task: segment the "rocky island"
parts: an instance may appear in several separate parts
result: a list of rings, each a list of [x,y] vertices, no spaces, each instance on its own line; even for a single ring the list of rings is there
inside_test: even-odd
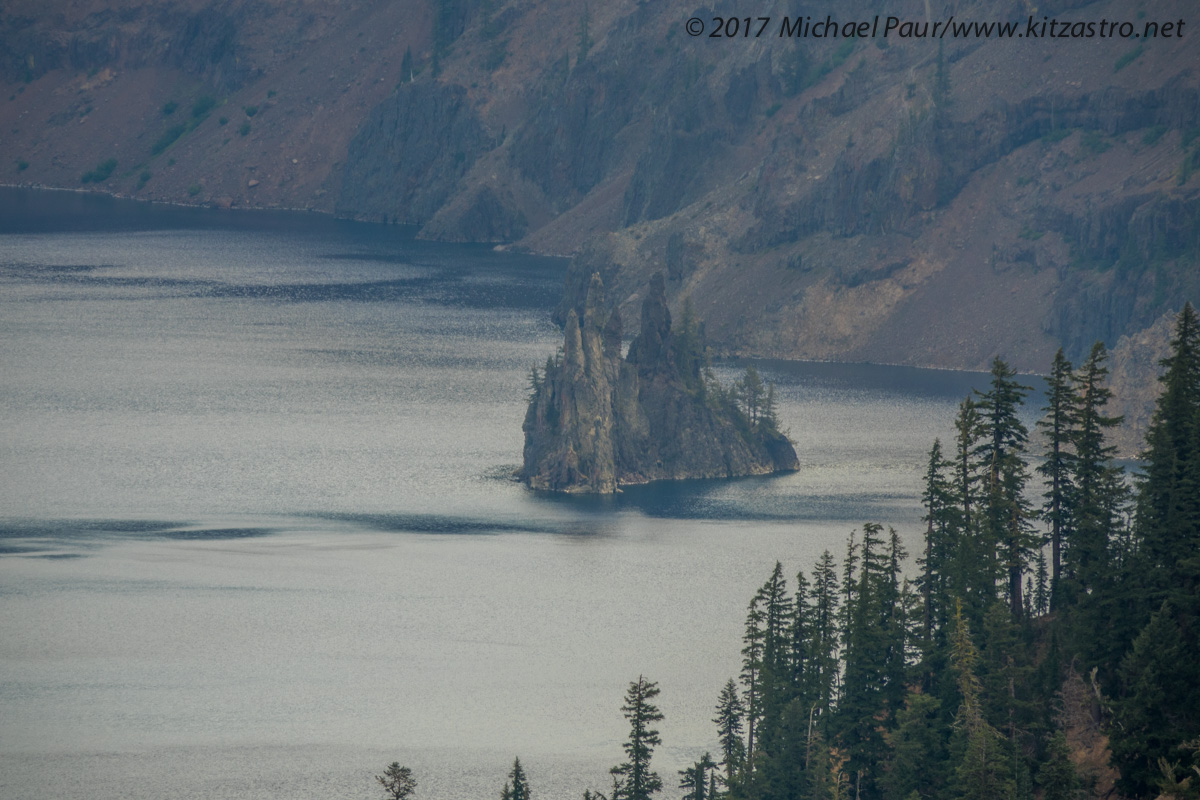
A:
[[[548,360],[543,371],[532,370],[532,395],[524,424],[525,442],[521,479],[532,488],[564,492],[612,493],[620,486],[662,480],[735,477],[797,470],[798,460],[792,443],[777,426],[773,386],[764,388],[753,368],[731,389],[722,388],[707,366],[703,329],[687,307],[673,330],[661,274],[654,275],[642,305],[640,331],[622,358],[622,325],[619,310],[608,310],[601,278],[593,274],[581,308],[567,311],[563,352]]]

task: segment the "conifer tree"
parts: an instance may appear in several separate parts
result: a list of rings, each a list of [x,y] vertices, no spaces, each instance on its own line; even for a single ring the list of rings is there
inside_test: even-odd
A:
[[[813,653],[813,610],[810,603],[810,584],[803,571],[799,571],[796,576],[796,588],[792,603],[792,618],[790,626],[790,652],[787,659],[789,691],[794,697],[798,697],[811,705],[813,694],[811,657]]]
[[[398,762],[392,762],[382,776],[376,776],[376,780],[383,788],[389,800],[405,800],[412,795],[417,786],[417,780],[413,777],[411,768],[401,766]]]
[[[1061,577],[1061,550],[1064,539],[1069,536],[1071,521],[1071,499],[1073,487],[1074,453],[1070,445],[1072,433],[1076,426],[1075,401],[1072,367],[1060,348],[1056,354],[1051,373],[1047,378],[1045,417],[1036,424],[1047,440],[1043,463],[1036,469],[1046,482],[1045,502],[1041,508],[1042,517],[1050,526],[1051,561],[1050,566],[1050,606],[1057,607],[1055,596]]]
[[[1031,607],[1035,615],[1044,615],[1050,610],[1052,589],[1044,551],[1039,548],[1035,558],[1035,572]]]
[[[766,391],[760,375],[754,365],[748,365],[742,378],[737,384],[736,388],[740,396],[744,414],[753,431],[758,428],[762,414]]]
[[[775,729],[780,719],[783,708],[790,698],[790,672],[791,634],[789,629],[793,621],[793,606],[788,594],[781,562],[777,562],[767,582],[758,591],[755,598],[762,610],[762,644],[758,695],[760,699],[761,725],[758,731],[756,748],[768,750],[774,746]]]
[[[891,726],[891,717],[903,696],[903,616],[900,612],[899,564],[904,555],[897,535],[892,530],[888,540],[884,539],[882,527],[874,522],[863,525],[855,592],[851,596],[849,612],[844,615],[848,625],[843,633],[845,669],[843,687],[837,710],[839,743],[845,746],[850,757],[849,767],[869,793],[873,790],[874,777],[887,752],[880,728]]]
[[[728,788],[733,788],[742,766],[745,755],[745,744],[742,738],[743,726],[743,707],[734,681],[731,677],[719,695],[716,711],[717,716],[712,720],[717,726],[722,758],[721,763],[725,772],[724,782]]]
[[[1184,613],[1166,600],[1139,635],[1121,664],[1118,676],[1121,698],[1116,705],[1116,724],[1112,731],[1111,744],[1113,760],[1121,775],[1118,787],[1126,797],[1140,797],[1150,793],[1159,776],[1158,759],[1164,759],[1168,765],[1186,764],[1189,759],[1188,743],[1200,737],[1200,644],[1194,630],[1184,629],[1197,625],[1197,616]]]
[[[762,715],[762,682],[764,627],[765,613],[760,604],[760,597],[756,594],[749,605],[743,642],[741,682],[743,686],[743,700],[747,732],[746,749],[743,777],[748,778],[752,773],[758,723]]]
[[[979,404],[984,437],[976,452],[986,469],[983,515],[981,519],[986,554],[993,563],[993,581],[1003,573],[1007,578],[1005,592],[1013,617],[1022,615],[1023,574],[1029,558],[1040,543],[1029,523],[1030,510],[1025,495],[1027,473],[1023,458],[1029,434],[1017,414],[1030,388],[1015,380],[1015,371],[1000,358],[995,358],[991,370],[992,381],[987,392],[979,393]]]
[[[663,786],[659,776],[649,768],[654,748],[662,743],[658,731],[650,726],[664,718],[658,708],[651,702],[660,692],[657,683],[645,680],[642,675],[629,686],[622,710],[631,727],[629,740],[623,745],[628,760],[613,768],[614,784],[614,795],[618,794],[624,800],[647,800]]]
[[[823,719],[827,718],[833,707],[839,677],[838,654],[839,583],[833,555],[826,549],[815,566],[812,579],[812,615],[810,657],[810,682],[813,702]]]
[[[1043,791],[1042,800],[1079,800],[1081,787],[1074,765],[1070,758],[1071,753],[1065,736],[1061,730],[1055,732],[1047,746],[1046,759],[1037,773],[1037,780]]]
[[[1076,423],[1071,438],[1075,451],[1073,514],[1074,519],[1067,556],[1076,595],[1082,597],[1097,590],[1109,571],[1108,554],[1108,537],[1113,528],[1123,496],[1123,482],[1118,469],[1111,464],[1116,448],[1105,443],[1105,432],[1119,425],[1123,418],[1105,415],[1104,408],[1113,395],[1103,382],[1109,370],[1103,365],[1108,355],[1103,343],[1097,342],[1073,379],[1077,398]]]
[[[977,674],[978,653],[971,639],[967,621],[962,615],[961,604],[956,608],[951,661],[957,677],[961,702],[954,722],[960,755],[955,777],[957,796],[965,800],[1006,800],[1015,789],[1011,775],[1011,766],[1001,734],[986,721],[981,701],[982,686]]]
[[[946,738],[942,723],[940,700],[925,693],[909,692],[904,707],[896,713],[896,729],[888,734],[890,755],[881,785],[887,797],[907,798],[915,791],[919,797],[936,797],[942,792],[945,782]]]
[[[777,414],[777,410],[776,388],[773,380],[768,382],[759,423],[760,428],[776,432],[779,428],[779,422]]]
[[[1149,591],[1155,605],[1168,596],[1179,598],[1195,596],[1200,590],[1200,524],[1200,486],[1197,482],[1200,454],[1200,320],[1189,302],[1178,317],[1169,357],[1161,361],[1166,370],[1160,380],[1163,388],[1146,437],[1145,475],[1140,488],[1137,523]]]
[[[531,800],[532,794],[526,776],[518,758],[515,758],[504,789],[506,800]]]
[[[943,458],[940,441],[936,438],[930,452],[922,497],[926,525],[924,555],[917,560],[922,572],[917,581],[922,600],[923,647],[927,650],[933,646],[934,632],[944,626],[948,608],[949,590],[947,579],[958,546],[956,522],[957,517],[952,486],[945,473],[950,464]]]
[[[985,616],[980,642],[984,643],[977,671],[983,690],[980,701],[986,717],[1006,738],[1013,757],[1018,756],[1024,745],[1033,743],[1030,733],[1038,711],[1031,696],[1033,668],[1021,625],[1002,604],[994,603]],[[1020,772],[1014,769],[1014,777]]]
[[[708,792],[710,785],[709,771],[716,767],[709,753],[705,753],[703,757],[689,768],[679,771],[680,779],[679,788],[684,789],[683,800],[709,800],[710,796]]]
[[[806,785],[802,800],[841,800],[840,785],[833,769],[833,759],[819,727],[811,729],[809,739],[806,745],[806,760],[805,769]]]
[[[953,465],[954,498],[958,520],[958,533],[949,575],[949,589],[952,596],[962,599],[971,611],[977,610],[979,615],[995,595],[991,575],[994,554],[988,552],[989,545],[979,534],[980,475],[976,455],[982,435],[981,418],[973,398],[967,397],[960,404],[955,423],[956,432]]]

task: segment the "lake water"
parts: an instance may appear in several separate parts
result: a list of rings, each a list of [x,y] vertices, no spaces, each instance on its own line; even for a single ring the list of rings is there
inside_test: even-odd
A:
[[[840,558],[847,532],[867,520],[894,524],[916,550],[921,469],[934,436],[949,440],[957,402],[985,376],[904,368],[767,362],[760,369],[777,383],[782,421],[796,441],[802,470],[780,477],[639,487],[612,498],[565,498],[532,493],[510,478],[520,459],[527,373],[560,343],[548,315],[561,289],[565,262],[413,240],[410,230],[341,222],[299,213],[221,212],[148,206],[83,195],[0,191],[0,797],[181,798],[368,798],[382,796],[372,777],[395,759],[415,769],[419,798],[496,798],[514,756],[520,755],[538,797],[571,797],[606,786],[628,728],[619,710],[625,689],[640,673],[661,684],[662,741],[654,760],[672,798],[679,769],[717,746],[710,717],[723,681],[737,673],[744,608],[778,558],[793,575],[829,548]]]

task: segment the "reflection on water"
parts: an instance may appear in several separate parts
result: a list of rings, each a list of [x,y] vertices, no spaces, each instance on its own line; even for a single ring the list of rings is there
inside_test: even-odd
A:
[[[0,191],[0,696],[0,796],[131,797],[372,796],[372,776],[394,759],[415,767],[425,797],[474,798],[498,792],[513,756],[519,754],[543,797],[575,795],[604,785],[625,733],[618,706],[627,683],[641,673],[661,682],[664,745],[655,759],[663,776],[715,747],[711,707],[725,678],[739,671],[739,638],[745,603],[779,558],[794,575],[865,520],[892,523],[915,542],[921,467],[934,435],[948,436],[956,403],[981,376],[900,368],[759,362],[777,384],[781,419],[798,443],[801,471],[769,478],[649,485],[601,498],[542,495],[515,484],[528,371],[559,344],[548,315],[561,287],[563,262],[417,241],[410,231],[295,214],[247,214],[145,206],[89,196]]]

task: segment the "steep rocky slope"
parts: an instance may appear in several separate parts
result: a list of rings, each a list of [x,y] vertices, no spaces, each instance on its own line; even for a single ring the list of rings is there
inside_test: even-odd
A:
[[[1200,21],[1188,0],[1007,2],[847,0],[827,8],[792,1],[762,4],[563,0],[552,5],[518,0],[356,0],[335,5],[275,0],[131,0],[116,11],[96,0],[11,0],[0,12],[0,123],[5,155],[0,181],[91,188],[168,201],[310,208],[359,218],[414,223],[430,238],[508,242],[534,252],[577,255],[568,284],[580,291],[598,270],[627,319],[634,319],[653,271],[666,269],[668,298],[675,307],[689,297],[721,352],[772,357],[859,360],[979,368],[1000,352],[1022,369],[1044,369],[1060,343],[1077,360],[1097,337],[1113,345],[1200,294]],[[1181,38],[779,38],[784,15],[850,21],[889,15],[920,21],[1046,20],[1185,22]],[[770,16],[765,35],[725,39],[687,35],[686,21]]]

